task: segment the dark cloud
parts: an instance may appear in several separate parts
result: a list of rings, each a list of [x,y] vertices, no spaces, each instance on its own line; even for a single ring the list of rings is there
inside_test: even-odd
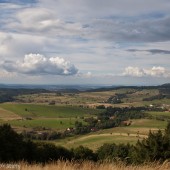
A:
[[[156,49],[152,49],[147,51],[150,52],[153,54],[160,54],[158,53],[165,54],[170,54],[170,51],[168,50],[162,50]]]
[[[141,52],[139,51],[149,52],[153,54],[170,54],[170,51],[168,50],[155,49],[143,50],[133,49],[129,49],[126,51],[133,52],[139,52],[137,51]]]
[[[0,0],[0,3],[14,3],[27,4],[35,3],[38,1],[36,0]]]

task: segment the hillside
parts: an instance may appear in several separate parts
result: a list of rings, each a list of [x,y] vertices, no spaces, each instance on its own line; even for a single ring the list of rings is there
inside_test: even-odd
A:
[[[0,96],[1,102],[4,101],[0,106],[0,124],[9,123],[18,133],[22,133],[27,136],[31,135],[33,139],[37,139],[41,140],[47,138],[44,136],[50,136],[53,134],[57,134],[53,141],[55,144],[65,146],[69,148],[81,145],[89,147],[95,150],[104,143],[109,143],[113,142],[118,143],[128,143],[135,144],[137,141],[147,137],[149,130],[156,131],[159,129],[163,130],[167,124],[167,120],[170,120],[170,111],[169,113],[170,106],[169,91],[170,87],[169,84],[159,86],[135,87],[134,86],[101,88],[85,91],[71,91],[67,89],[63,91],[36,89],[0,89]],[[143,109],[147,115],[142,118],[129,120],[131,118],[125,119],[131,122],[130,126],[116,127],[112,127],[105,129],[93,127],[98,125],[90,125],[92,130],[87,130],[90,123],[85,120],[90,119],[96,121],[100,115],[107,111],[108,106],[120,110],[120,108],[132,108],[132,110],[139,107],[139,111],[137,113],[140,115]],[[81,122],[82,124],[83,131],[75,134],[76,122]],[[71,129],[70,133],[67,129]],[[108,118],[111,119],[111,114]]]

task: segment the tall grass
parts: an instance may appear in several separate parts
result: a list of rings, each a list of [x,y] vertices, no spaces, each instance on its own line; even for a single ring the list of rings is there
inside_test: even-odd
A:
[[[32,165],[24,163],[21,163],[12,167],[12,165],[9,169],[9,166],[0,166],[0,170],[14,169],[17,170],[169,170],[170,168],[170,162],[164,162],[163,164],[155,163],[155,162],[153,163],[135,166],[136,165],[131,165],[127,166],[123,163],[103,163],[85,162],[72,162],[62,161],[59,161],[52,163],[42,166],[44,165],[38,164],[34,164]]]

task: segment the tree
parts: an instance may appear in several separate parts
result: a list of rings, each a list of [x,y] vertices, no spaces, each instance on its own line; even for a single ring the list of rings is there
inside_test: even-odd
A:
[[[59,146],[55,146],[54,144],[48,143],[37,143],[36,154],[36,158],[34,159],[38,162],[46,163],[47,162],[54,161],[60,159],[64,160],[71,159],[72,155],[70,151],[63,147]]]
[[[105,144],[100,147],[97,151],[98,159],[101,160],[112,160],[116,157],[116,153],[117,145],[113,143],[114,144]]]
[[[0,162],[4,162],[15,161],[21,160],[24,156],[25,151],[24,144],[22,136],[18,134],[12,129],[10,125],[6,124],[0,126]]]
[[[159,131],[155,133],[149,132],[148,138],[145,139],[140,142],[141,141],[138,141],[135,147],[135,154],[133,155],[134,157],[134,162],[139,163],[147,162],[158,161],[164,161],[165,159],[164,154],[167,148],[165,148],[165,140],[164,136],[160,130]]]
[[[86,147],[80,146],[79,147],[72,149],[72,150],[74,157],[75,160],[91,160],[95,161],[96,160],[96,156],[93,152],[93,151]]]

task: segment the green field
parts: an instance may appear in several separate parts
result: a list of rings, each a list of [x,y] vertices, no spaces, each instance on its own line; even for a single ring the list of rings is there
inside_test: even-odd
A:
[[[98,113],[102,111],[101,110],[85,108],[74,106],[54,106],[44,105],[26,104],[1,104],[0,107],[6,110],[10,111],[23,117],[36,117],[53,118],[65,118],[78,117],[85,116],[83,117],[88,117],[90,116]]]
[[[72,148],[76,147],[80,145],[85,146],[91,149],[95,150],[101,146],[105,143],[114,143],[118,144],[123,143],[135,144],[137,141],[139,139],[139,140],[143,138],[139,138],[138,137],[134,135],[129,136],[126,134],[117,134],[111,133],[113,134],[91,134],[78,137],[74,138],[70,138],[63,140],[58,140],[54,142],[57,146],[58,145],[64,146],[68,148]]]
[[[129,127],[134,128],[154,128],[161,129],[166,127],[167,123],[166,121],[161,121],[153,119],[140,119],[133,121],[132,119],[132,125]]]
[[[82,120],[73,118],[69,119],[70,118],[47,118],[43,119],[39,118],[40,119],[30,120],[16,120],[6,121],[6,123],[8,123],[12,125],[12,126],[19,127],[32,128],[39,127],[52,128],[56,130],[64,130],[68,128],[69,127],[74,127],[75,121],[77,120],[83,122]]]
[[[151,111],[153,112],[147,112],[153,116],[163,116],[170,117],[170,112],[155,112]]]
[[[0,118],[3,117],[2,121],[1,119],[1,124],[3,123],[7,123],[13,125],[11,126],[20,127],[25,127],[29,128],[40,127],[52,128],[56,130],[63,130],[69,127],[74,127],[75,121],[79,121],[80,122],[85,123],[83,120],[84,117],[94,116],[100,112],[101,112],[101,110],[85,108],[74,106],[53,106],[45,105],[25,104],[1,104],[0,107]],[[32,120],[28,120],[28,118],[30,119]]]

